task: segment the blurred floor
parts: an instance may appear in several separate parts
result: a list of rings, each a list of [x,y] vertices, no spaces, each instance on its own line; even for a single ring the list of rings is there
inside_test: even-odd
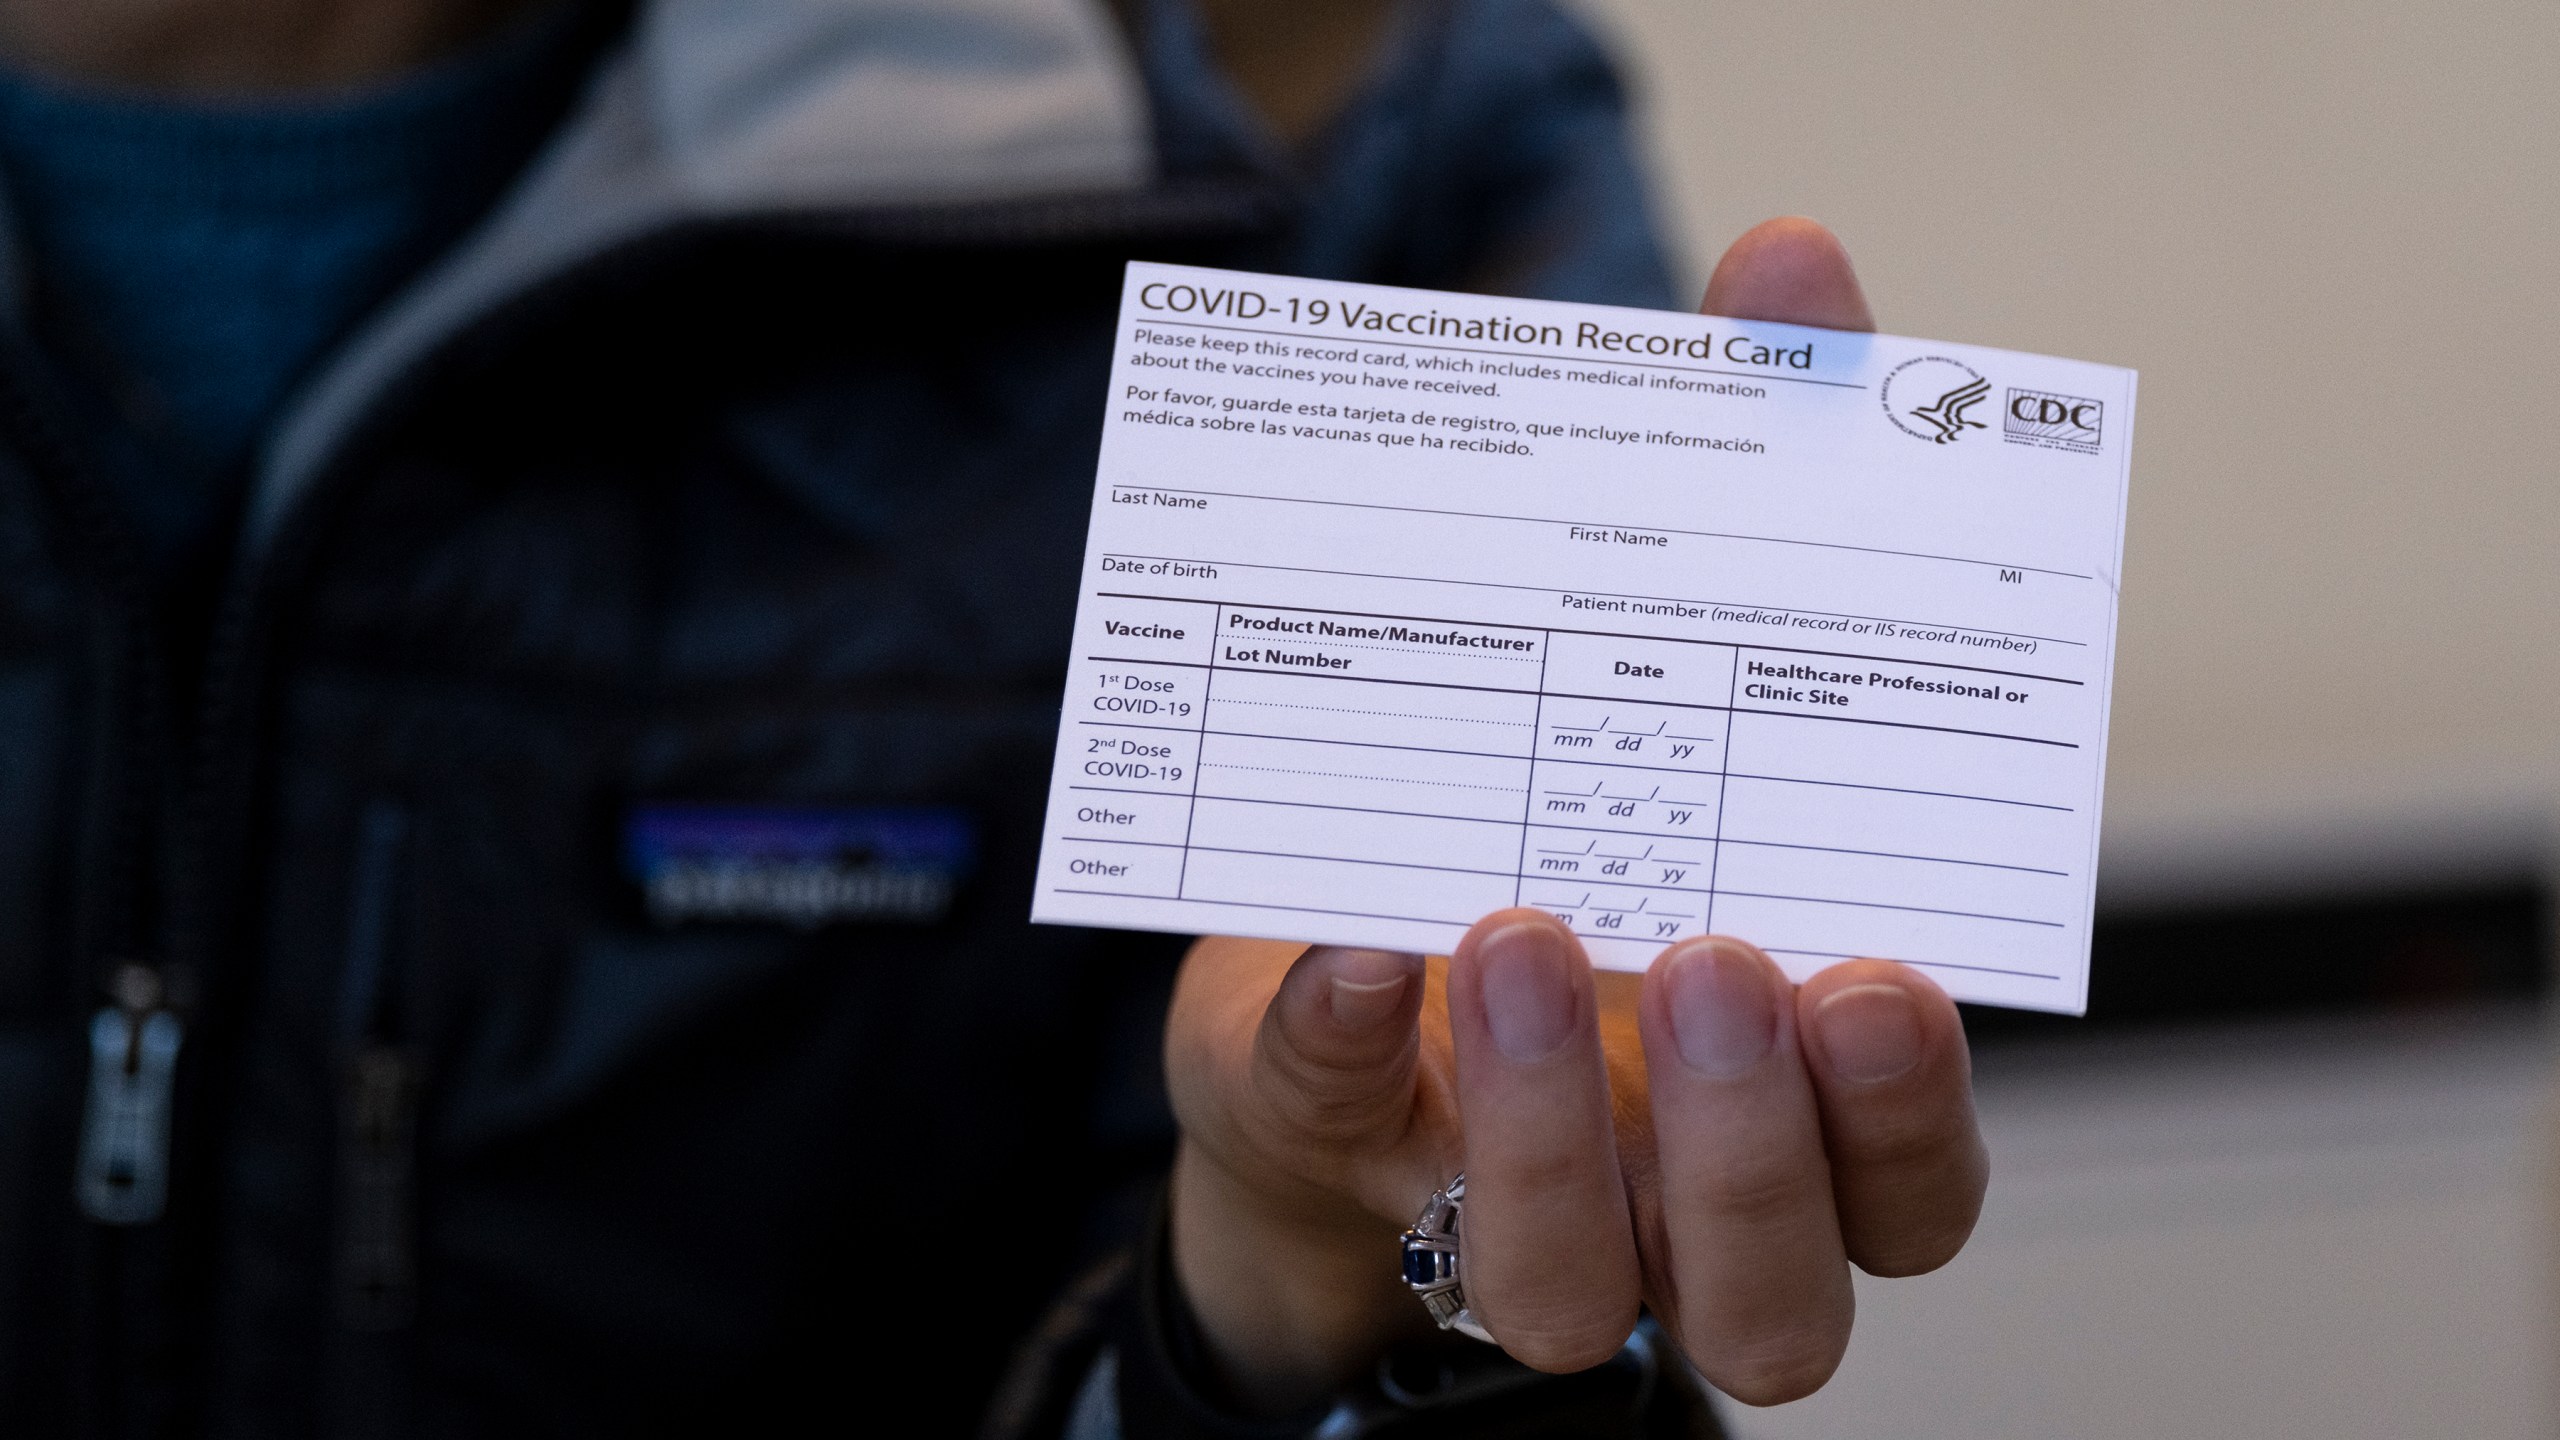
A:
[[[1805,1403],[1737,1416],[1744,1439],[2239,1437],[2252,1440],[2542,1436],[2551,1433],[2547,1370],[2556,1348],[2545,1311],[2554,1214],[2541,1173],[2549,1048],[2543,1024],[2526,1006],[2509,1005],[2345,1020],[2265,1022],[1990,1047],[1979,1062],[1978,1085],[1996,1178],[1975,1242],[1947,1272],[1916,1280],[1861,1283],[1857,1338],[1835,1383]]]

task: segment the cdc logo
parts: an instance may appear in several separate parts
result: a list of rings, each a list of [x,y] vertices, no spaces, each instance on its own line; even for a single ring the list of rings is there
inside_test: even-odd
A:
[[[2096,453],[2100,447],[2103,417],[2102,402],[2086,398],[2015,388],[2009,389],[2003,414],[2004,440],[2084,453]]]

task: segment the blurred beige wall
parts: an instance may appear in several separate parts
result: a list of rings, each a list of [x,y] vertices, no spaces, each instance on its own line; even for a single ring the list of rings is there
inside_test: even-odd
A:
[[[2111,753],[2103,890],[2116,905],[2204,893],[2461,878],[2540,864],[2560,801],[2560,462],[2560,7],[2547,0],[2030,2],[2026,0],[1586,0],[1640,84],[1668,223],[1696,278],[1731,237],[1758,219],[1789,211],[1822,217],[1847,239],[1886,329],[2133,365],[2142,376]]]

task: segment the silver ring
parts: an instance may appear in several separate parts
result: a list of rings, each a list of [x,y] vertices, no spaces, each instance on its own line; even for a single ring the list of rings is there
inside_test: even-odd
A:
[[[1443,1190],[1435,1191],[1415,1222],[1400,1238],[1402,1276],[1442,1330],[1453,1330],[1485,1343],[1496,1343],[1488,1331],[1472,1316],[1465,1298],[1460,1277],[1459,1228],[1466,1181],[1461,1172]]]

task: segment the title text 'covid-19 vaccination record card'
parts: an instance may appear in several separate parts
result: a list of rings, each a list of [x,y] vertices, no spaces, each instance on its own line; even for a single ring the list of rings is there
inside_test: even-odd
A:
[[[1929,341],[1695,316],[1133,264],[1127,278],[1034,909],[1038,921],[1445,951],[1483,914],[1525,904],[1564,918],[1601,966],[1641,970],[1670,942],[1712,931],[1753,940],[1799,979],[1844,957],[1884,957],[1920,967],[1959,999],[2071,1013],[2084,1010],[2135,376],[2120,368]]]

